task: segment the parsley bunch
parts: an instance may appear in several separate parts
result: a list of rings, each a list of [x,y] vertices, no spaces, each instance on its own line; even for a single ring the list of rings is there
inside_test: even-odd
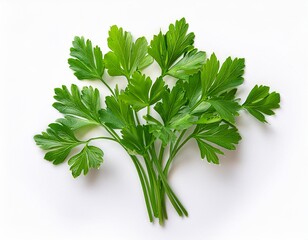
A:
[[[241,111],[245,110],[261,122],[266,122],[265,116],[274,114],[273,110],[279,108],[280,94],[271,91],[267,86],[254,86],[244,103],[240,104],[240,99],[236,97],[237,88],[243,83],[245,61],[241,58],[227,58],[221,65],[214,53],[207,58],[206,53],[194,47],[194,33],[189,33],[187,21],[183,18],[170,25],[166,33],[160,32],[148,43],[144,36],[134,40],[131,34],[116,26],[111,26],[107,40],[110,51],[103,56],[101,49],[82,37],[75,37],[68,62],[78,80],[100,80],[110,92],[102,105],[99,90],[90,86],[80,89],[76,86],[56,88],[54,97],[56,101],[52,106],[65,116],[49,126],[46,131],[34,137],[36,144],[46,151],[45,159],[55,164],[63,163],[74,148],[81,145],[83,150],[67,160],[74,178],[82,174],[86,175],[91,168],[98,169],[102,163],[104,154],[101,149],[90,144],[96,140],[109,140],[121,145],[128,155],[136,168],[141,184],[149,219],[158,218],[161,225],[167,217],[166,203],[168,199],[180,216],[187,216],[188,213],[168,182],[168,174],[173,161],[182,147],[189,141],[196,141],[200,150],[201,158],[215,164],[219,164],[219,155],[223,153],[223,149],[234,150],[241,139],[235,120]],[[104,128],[109,135],[82,140],[75,136],[80,129],[94,126]],[[104,77],[106,70],[110,76],[124,76],[127,81],[126,89],[112,89]],[[155,60],[161,68],[161,75],[154,80],[142,73],[143,69],[151,65]],[[172,87],[165,82],[167,76],[171,76],[175,83]]]

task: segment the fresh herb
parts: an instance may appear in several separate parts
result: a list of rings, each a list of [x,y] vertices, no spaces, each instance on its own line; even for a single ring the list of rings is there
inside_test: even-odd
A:
[[[65,116],[50,125],[47,130],[34,137],[36,144],[46,151],[45,159],[55,164],[63,163],[67,159],[74,178],[82,174],[86,175],[91,168],[98,169],[102,163],[104,152],[99,148],[90,144],[95,140],[109,140],[121,145],[128,154],[137,171],[141,184],[150,222],[157,218],[162,225],[167,217],[166,201],[169,200],[180,216],[188,216],[187,212],[168,182],[168,174],[174,160],[178,153],[188,141],[195,141],[200,149],[201,158],[215,164],[219,164],[219,155],[223,154],[223,149],[234,150],[241,139],[236,125],[236,118],[243,109],[262,122],[266,122],[266,115],[274,115],[274,109],[279,108],[280,95],[265,86],[255,86],[242,105],[236,95],[237,89],[243,82],[245,62],[243,58],[227,58],[221,65],[214,53],[207,59],[205,52],[197,50],[194,46],[195,33],[189,33],[187,21],[183,18],[169,26],[169,30],[165,33],[160,32],[148,43],[144,36],[134,41],[131,34],[116,26],[111,26],[107,40],[110,51],[103,56],[101,49],[82,37],[75,37],[68,62],[78,80],[100,80],[110,92],[110,96],[106,96],[104,106],[102,105],[99,90],[92,87],[85,87],[81,90],[76,86],[56,88],[54,97],[56,101],[52,106]],[[85,140],[78,139],[76,135],[80,129],[94,126],[101,127],[107,131],[108,136],[101,136]],[[127,84],[126,89],[112,89],[104,77],[106,69],[110,76],[125,76]],[[152,64],[155,59],[161,69],[161,75],[154,80],[142,73],[142,70]],[[82,150],[74,156],[68,157],[72,150],[78,146],[83,146]],[[165,76],[171,76],[174,82],[173,88],[165,82]]]

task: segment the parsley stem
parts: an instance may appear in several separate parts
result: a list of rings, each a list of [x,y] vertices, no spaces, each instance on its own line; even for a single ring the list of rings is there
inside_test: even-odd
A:
[[[152,184],[153,182],[152,190],[155,202],[156,217],[160,218],[159,219],[160,224],[163,224],[163,220],[161,212],[160,200],[159,181],[159,176],[156,177],[156,174],[153,167],[153,158],[155,157],[157,158],[154,146],[154,142],[152,142],[149,146],[147,151],[144,156],[145,162],[147,165],[148,163],[148,171],[152,178]],[[152,150],[152,146],[154,150],[153,152]]]
[[[156,176],[154,171],[150,160],[148,156],[146,155],[145,154],[144,159],[145,163],[149,177],[150,185],[152,191],[150,193],[150,198],[154,214],[155,218],[156,216],[157,218],[159,209],[158,211],[156,204],[157,200],[154,192],[153,191],[155,190],[156,186],[155,187],[156,181]]]
[[[126,72],[125,77],[126,78],[128,83],[130,82],[130,74],[127,74]]]
[[[182,131],[177,140],[174,146],[174,148],[175,150],[178,146],[180,142],[185,134],[187,130],[188,129],[186,129]]]
[[[136,168],[141,184],[144,196],[145,201],[148,214],[150,222],[153,222],[153,215],[152,210],[150,205],[149,196],[150,195],[149,190],[150,190],[146,176],[144,171],[141,165],[136,156],[130,155],[131,158]]]
[[[192,135],[189,135],[177,148],[177,150],[176,148],[173,154],[173,157],[177,154],[180,149],[192,138]]]
[[[120,139],[116,132],[111,128],[110,128],[106,125],[103,123],[101,123],[101,125],[115,140],[115,141],[119,143],[122,147],[124,146],[120,143]]]
[[[153,160],[153,161],[160,177],[162,181],[162,183],[168,196],[170,201],[179,215],[179,216],[183,216],[183,213],[186,217],[188,214],[186,210],[182,204],[176,196],[169,185],[166,177],[160,165],[156,156],[155,150],[153,148],[152,151],[154,150],[153,154],[152,152]]]
[[[162,226],[163,222],[163,217],[161,209],[161,200],[159,186],[159,176],[157,179],[153,167],[152,163],[150,166],[149,164],[149,170],[148,170],[152,177],[153,182],[153,186],[152,190],[155,197],[154,196],[155,201],[155,205],[156,215],[154,216],[158,217],[159,221],[159,222]],[[147,155],[146,153],[145,157],[145,161],[149,163],[151,163],[151,159],[148,153]],[[153,160],[153,155],[152,158]]]
[[[135,118],[138,125],[142,125],[140,123],[139,117],[137,111],[134,111]]]
[[[84,143],[88,143],[93,140],[104,139],[113,141],[117,142],[117,140],[113,138],[107,137],[102,137],[104,136],[100,137],[97,137],[91,138],[84,142]]]
[[[180,149],[192,138],[193,134],[190,135],[179,145],[180,140],[179,142],[178,140],[172,151],[170,154],[169,159],[168,159],[164,169],[164,173],[167,175],[171,164],[174,158]],[[182,135],[181,139],[184,135],[184,134],[180,134]]]
[[[174,150],[175,149],[176,149],[183,137],[187,130],[183,130],[179,136],[174,146],[173,147],[173,143],[170,144],[170,150],[169,157],[166,164],[165,168],[165,170],[167,166],[167,170],[168,169],[170,165],[172,160],[173,160],[172,154]],[[166,173],[164,169],[165,175]]]
[[[147,106],[147,115],[150,115],[150,106]]]
[[[106,81],[101,78],[102,79],[100,79],[103,84],[105,85],[112,94],[114,97],[115,95],[115,94],[113,90],[111,88],[107,83]]]
[[[162,143],[159,154],[159,161],[161,165],[163,163],[163,159],[165,148]]]
[[[163,180],[159,179],[159,184],[158,182],[160,193],[160,204],[163,217],[163,218],[167,219],[168,218],[167,213],[166,206],[165,195],[165,191],[163,187],[162,181]],[[165,147],[162,143],[161,146],[159,156],[159,162],[161,165],[161,166],[163,165],[163,161],[164,155]]]

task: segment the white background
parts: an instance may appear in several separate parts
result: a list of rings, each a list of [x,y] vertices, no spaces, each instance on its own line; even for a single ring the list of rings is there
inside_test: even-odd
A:
[[[73,239],[180,240],[184,239],[205,240],[308,240],[308,125],[307,121],[308,83],[308,1],[239,1],[136,1],[1,1],[0,5],[0,76],[1,86],[0,101],[1,107],[0,192],[0,239],[8,240],[15,239],[30,240],[43,239],[69,240]],[[167,29],[168,24],[184,16],[190,24],[190,30],[196,33],[196,46],[209,54],[214,51],[221,60],[229,56],[246,58],[245,82],[239,94],[243,98],[255,84],[264,84],[281,93],[281,108],[275,117],[269,118],[269,125],[263,125],[245,114],[238,118],[239,128],[243,138],[236,152],[228,152],[222,157],[220,166],[211,165],[200,160],[198,149],[194,143],[190,143],[180,154],[171,172],[170,183],[190,213],[189,218],[181,219],[168,205],[169,219],[164,227],[149,223],[138,178],[133,165],[123,150],[113,143],[98,142],[105,152],[105,161],[100,170],[90,172],[88,176],[73,179],[66,163],[56,167],[43,159],[43,151],[34,145],[33,135],[45,130],[48,124],[61,115],[50,106],[53,102],[53,88],[76,83],[80,86],[91,83],[77,81],[68,67],[67,60],[72,39],[76,35],[82,35],[100,45],[105,54],[107,50],[106,38],[110,26],[116,24],[123,27],[137,37],[145,34],[149,41],[153,34]],[[98,83],[94,83],[98,88],[103,87]]]

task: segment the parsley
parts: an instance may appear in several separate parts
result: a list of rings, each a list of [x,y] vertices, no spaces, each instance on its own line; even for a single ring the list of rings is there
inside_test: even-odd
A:
[[[167,33],[160,32],[148,43],[145,37],[133,40],[132,34],[116,26],[111,26],[107,40],[110,51],[103,56],[99,46],[93,47],[91,41],[78,36],[74,38],[68,61],[69,66],[79,80],[100,80],[110,92],[110,96],[106,96],[103,103],[98,89],[89,86],[80,89],[76,86],[56,88],[53,107],[63,114],[63,118],[57,119],[55,123],[50,124],[46,131],[34,136],[35,143],[46,151],[45,159],[55,164],[60,164],[67,160],[74,178],[82,174],[86,175],[90,169],[98,169],[103,162],[104,153],[101,149],[90,144],[96,140],[109,140],[121,145],[127,153],[135,167],[140,181],[150,222],[157,218],[162,225],[167,218],[166,199],[170,202],[180,216],[188,216],[187,211],[168,183],[168,173],[177,154],[188,141],[195,141],[199,148],[201,157],[211,163],[219,164],[219,155],[224,154],[224,150],[234,150],[241,139],[236,123],[236,119],[242,111],[246,111],[261,122],[266,122],[266,115],[274,115],[274,110],[279,108],[280,96],[277,92],[271,92],[269,87],[256,85],[250,92],[243,104],[236,95],[238,87],[243,84],[245,62],[243,58],[227,58],[221,65],[214,53],[207,58],[205,52],[197,50],[194,46],[194,33],[189,32],[186,20],[182,18],[169,26]],[[79,131],[93,126],[102,127],[109,136],[100,136],[85,140],[77,138]],[[123,89],[112,89],[104,78],[107,73],[111,76],[125,76],[128,85]],[[143,74],[142,70],[151,64],[155,60],[161,68],[161,74],[155,80]],[[172,77],[175,83],[173,87],[169,86],[164,79],[167,75]],[[81,151],[75,155],[72,150],[77,147],[81,147]]]

